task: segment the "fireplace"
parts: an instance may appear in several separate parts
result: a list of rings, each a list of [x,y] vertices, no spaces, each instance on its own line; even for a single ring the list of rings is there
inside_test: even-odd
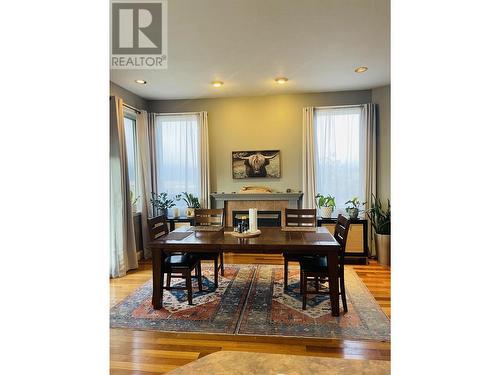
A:
[[[272,216],[261,217],[261,221],[267,226],[275,222],[277,213],[279,213],[278,220],[280,226],[284,226],[284,214],[286,208],[301,208],[302,193],[232,193],[228,194],[224,193],[211,193],[212,203],[212,208],[223,208],[225,212],[225,225],[229,227],[234,225],[234,217],[233,212],[244,212],[247,214],[249,208],[256,208],[262,216],[263,211]]]
[[[257,211],[257,227],[281,227],[281,211]],[[234,228],[237,226],[238,220],[240,220],[243,215],[248,217],[249,211],[241,210],[239,211],[232,211],[233,215],[232,220]]]

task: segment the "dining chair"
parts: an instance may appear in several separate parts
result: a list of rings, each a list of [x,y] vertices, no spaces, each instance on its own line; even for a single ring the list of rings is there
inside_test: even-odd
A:
[[[316,227],[317,220],[316,215],[316,209],[293,209],[285,208],[285,226],[290,227],[308,228],[312,227]],[[284,262],[284,289],[286,290],[288,287],[288,263],[291,261],[298,262],[305,257],[311,257],[311,254],[299,254],[289,253],[285,251],[283,252]]]
[[[199,292],[202,292],[202,278],[200,257],[196,254],[182,253],[167,253],[162,264],[162,274],[167,274],[166,286],[162,287],[166,290],[187,290],[188,300],[189,305],[193,305],[192,298],[192,271],[195,270],[195,276],[197,279]],[[148,225],[150,237],[151,240],[155,240],[164,236],[167,236],[169,232],[167,218],[163,215],[162,215],[149,219],[148,220]],[[171,278],[180,278],[185,279],[186,287],[171,287]]]
[[[223,227],[224,223],[224,209],[195,209],[194,216],[194,226],[219,226]],[[224,276],[224,259],[223,252],[205,252],[201,253],[197,253],[201,260],[210,260],[214,262],[214,283],[216,289],[218,286],[218,273],[220,268],[221,275]],[[218,263],[220,258],[220,264]]]
[[[318,280],[323,279],[328,279],[330,289],[332,282],[340,282],[340,292],[344,313],[348,312],[344,274],[344,263],[345,251],[350,224],[350,220],[339,214],[335,228],[334,237],[340,245],[338,271],[339,279],[334,281],[330,280],[328,275],[327,256],[320,256],[304,258],[300,260],[300,280],[302,299],[302,309],[305,310],[307,303],[307,294],[325,294],[330,292],[319,291],[319,287]],[[315,291],[308,291],[307,287],[308,281],[312,279],[314,277],[315,285]]]

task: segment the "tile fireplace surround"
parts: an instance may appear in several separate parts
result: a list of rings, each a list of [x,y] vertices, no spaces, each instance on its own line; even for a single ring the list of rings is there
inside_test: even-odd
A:
[[[257,194],[225,193],[211,193],[212,204],[212,208],[224,208],[225,210],[226,226],[232,226],[233,211],[238,211],[247,210],[250,208],[256,208],[260,211],[281,211],[282,223],[282,227],[284,224],[284,216],[285,208],[301,208],[303,193],[267,193]]]

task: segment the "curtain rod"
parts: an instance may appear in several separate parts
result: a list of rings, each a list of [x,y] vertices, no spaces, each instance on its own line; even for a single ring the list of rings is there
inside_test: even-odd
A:
[[[123,101],[123,106],[124,106],[136,112],[137,113],[141,113],[142,110],[139,109],[135,107],[124,102]],[[109,98],[111,99],[113,96],[114,95],[110,95]]]
[[[196,115],[200,113],[201,112],[188,112],[172,113],[168,113],[162,112],[160,113],[153,113],[156,115]]]
[[[137,108],[125,103],[124,101],[123,105],[128,108],[134,111],[138,114],[141,113],[141,112],[142,111]]]
[[[331,106],[320,106],[314,107],[312,108],[318,109],[322,109],[339,108],[348,108],[361,107],[365,104],[359,104],[355,105],[349,105]]]

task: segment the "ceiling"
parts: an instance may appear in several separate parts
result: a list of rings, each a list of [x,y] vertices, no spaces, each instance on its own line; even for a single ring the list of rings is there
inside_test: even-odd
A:
[[[110,70],[111,81],[146,99],[171,99],[266,95],[285,93],[315,92],[368,89],[390,84],[390,0],[168,0],[168,70]],[[290,80],[282,86],[274,82],[275,77],[285,76]],[[353,71],[358,66],[368,66],[368,71],[359,75]],[[221,80],[225,84],[219,88],[212,87],[210,81]],[[135,83],[136,78],[147,80],[146,86]]]

